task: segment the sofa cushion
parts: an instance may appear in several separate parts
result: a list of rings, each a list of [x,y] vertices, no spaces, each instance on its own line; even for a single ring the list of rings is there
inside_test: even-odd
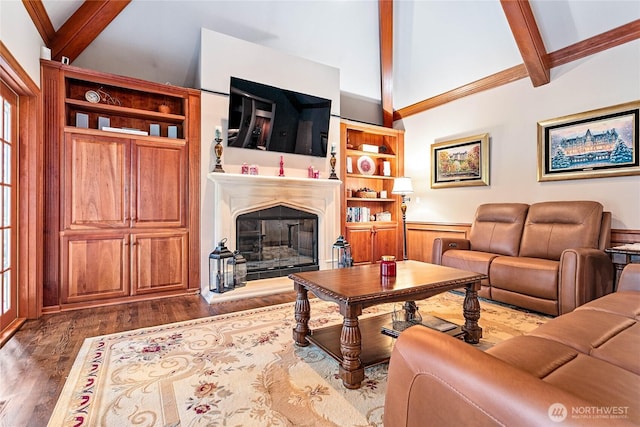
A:
[[[529,257],[559,260],[563,250],[570,248],[598,248],[603,210],[603,206],[599,203],[594,201],[561,201],[556,202],[544,202],[532,204],[529,208],[522,236],[519,255],[523,257]]]
[[[501,342],[490,348],[486,352],[510,364],[531,374],[538,378],[543,378],[560,367],[577,357],[578,351],[562,343],[534,336],[522,335],[524,336],[517,336]]]
[[[518,254],[522,232],[529,205],[517,203],[492,203],[480,205],[477,209],[475,216],[470,232],[469,238],[472,250],[514,256]]]
[[[583,399],[587,400],[600,410],[607,410],[607,408],[620,408],[620,415],[625,415],[624,412],[637,408],[640,391],[640,376],[629,371],[595,358],[580,353],[576,358],[553,372],[542,380]]]
[[[640,303],[637,291],[619,291],[606,295],[576,308],[577,311],[584,310],[590,310],[601,311],[627,317],[636,321],[640,320]]]
[[[489,268],[492,262],[498,255],[486,252],[452,249],[445,252],[442,256],[441,265],[478,273],[488,275],[489,273]],[[482,283],[488,283],[488,280],[484,279]]]
[[[490,267],[488,276],[492,287],[544,299],[555,300],[558,298],[558,274],[559,262],[544,259],[517,257],[497,257],[492,262]]]
[[[626,317],[613,314],[600,312],[593,310],[578,310],[556,318],[553,322],[549,322],[532,331],[529,335],[557,341],[569,346],[582,353],[590,354],[594,348],[597,348],[616,335],[631,327],[636,322]]]

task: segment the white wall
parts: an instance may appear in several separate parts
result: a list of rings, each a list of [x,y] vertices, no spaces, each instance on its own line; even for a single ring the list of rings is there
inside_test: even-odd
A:
[[[0,0],[0,39],[5,45],[21,66],[29,75],[35,84],[40,87],[40,66],[39,61],[40,51],[40,47],[44,44],[40,36],[26,10],[22,2],[18,0]]]
[[[230,76],[237,77],[333,100],[329,134],[329,147],[333,143],[340,146],[340,93],[340,74],[338,69],[208,30],[202,29],[199,85],[203,90],[201,97],[201,220],[201,268],[202,288],[208,287],[208,255],[216,247],[214,224],[214,185],[206,176],[215,166],[214,141],[215,126],[222,126],[224,152],[222,158],[222,165],[226,173],[240,173],[242,162],[259,165],[259,175],[278,176],[280,156],[283,156],[285,177],[307,177],[307,167],[312,166],[320,171],[321,178],[328,178],[330,171],[329,158],[253,150],[226,146]],[[236,243],[230,242],[229,248],[233,249]]]
[[[551,200],[597,200],[613,215],[612,228],[640,229],[640,176],[634,176],[542,182],[537,182],[537,122],[623,103],[640,99],[640,39],[554,69],[549,84],[534,89],[529,78],[461,99],[410,117],[396,123],[396,127],[405,128],[405,174],[412,177],[415,192],[407,209],[407,221],[470,223],[478,204],[489,202],[533,202]],[[490,136],[490,186],[430,189],[430,146],[434,143],[487,132]]]

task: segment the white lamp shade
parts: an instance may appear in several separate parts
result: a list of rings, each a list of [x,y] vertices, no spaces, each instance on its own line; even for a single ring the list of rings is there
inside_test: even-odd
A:
[[[411,180],[409,177],[398,177],[394,179],[394,183],[392,191],[392,194],[409,194],[413,193],[413,190]]]

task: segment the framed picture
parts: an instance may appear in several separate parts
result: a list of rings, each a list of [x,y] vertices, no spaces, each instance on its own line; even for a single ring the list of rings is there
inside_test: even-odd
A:
[[[639,122],[640,100],[614,106],[544,121],[538,123],[538,181],[549,181],[633,175],[640,175],[639,154]]]
[[[431,188],[457,187],[464,186],[489,186],[489,134],[482,134],[433,144],[431,150],[432,171],[431,176]]]

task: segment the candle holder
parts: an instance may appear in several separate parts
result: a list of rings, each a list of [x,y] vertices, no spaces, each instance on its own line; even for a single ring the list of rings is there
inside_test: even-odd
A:
[[[335,172],[336,160],[335,155],[336,153],[332,151],[331,154],[330,164],[331,168],[331,173],[329,177],[329,179],[333,179],[337,180],[339,179],[336,173]]]
[[[221,143],[222,142],[222,138],[220,138],[220,133],[217,129],[216,132],[216,136],[213,141],[216,141],[216,146],[215,144],[214,149],[216,157],[216,163],[213,172],[219,172],[223,173],[225,172],[221,164],[221,158],[223,151],[223,147]]]

